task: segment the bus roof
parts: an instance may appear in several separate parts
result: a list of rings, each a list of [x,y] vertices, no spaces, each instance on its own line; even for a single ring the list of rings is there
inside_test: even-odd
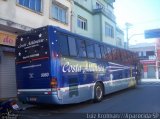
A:
[[[73,36],[82,38],[88,40],[96,42],[100,44],[105,45],[112,46],[110,47],[116,48],[127,51],[133,53],[135,53],[133,51],[126,49],[115,46],[111,44],[105,43],[101,41],[99,41],[95,39],[90,38],[82,35],[80,35],[76,33],[74,33],[65,29],[59,28],[61,27],[50,25],[46,25],[48,26],[45,26],[33,29],[24,33],[18,36],[24,35],[28,35],[26,34],[31,33],[36,30],[41,30],[45,28],[49,28],[50,29],[51,28],[63,33],[72,35]]]
[[[110,46],[116,48],[128,51],[134,53],[133,51],[126,49],[115,46],[111,44],[105,43],[99,40],[100,41],[93,39],[95,38],[91,38],[81,35],[80,35],[76,33],[74,33],[70,31],[60,28],[60,27],[48,25],[48,27],[51,27],[57,30],[58,31],[68,34],[78,37],[79,37],[89,40],[96,42],[101,44]]]

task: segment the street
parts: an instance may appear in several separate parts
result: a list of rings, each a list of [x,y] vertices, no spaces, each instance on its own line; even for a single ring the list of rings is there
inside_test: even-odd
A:
[[[160,92],[159,94],[160,87],[160,83],[159,81],[155,82],[156,81],[152,81],[150,82],[143,82],[138,85],[136,89],[129,89],[117,92],[113,94],[107,95],[104,98],[102,102],[98,103],[93,103],[90,101],[85,102],[78,104],[69,105],[59,106],[49,105],[51,106],[36,106],[29,108],[23,112],[22,111],[22,115],[25,115],[25,117],[33,119],[44,118],[52,118],[58,115],[59,117],[59,113],[68,114],[69,114],[71,117],[70,112],[74,117],[80,115],[80,113],[86,114],[86,118],[94,118],[94,115],[92,115],[94,113],[153,113],[160,112],[160,100],[159,102],[160,96]],[[88,114],[93,113],[90,115],[88,115]]]

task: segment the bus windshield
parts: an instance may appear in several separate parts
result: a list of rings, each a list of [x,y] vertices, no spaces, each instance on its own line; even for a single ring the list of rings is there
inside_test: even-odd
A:
[[[18,37],[17,36],[16,47],[17,47],[16,50],[16,62],[20,62],[25,61],[36,58],[48,57],[49,55],[48,42],[47,35],[46,31],[45,33],[36,32],[38,33],[33,33],[31,32],[30,34],[26,35],[25,34]]]

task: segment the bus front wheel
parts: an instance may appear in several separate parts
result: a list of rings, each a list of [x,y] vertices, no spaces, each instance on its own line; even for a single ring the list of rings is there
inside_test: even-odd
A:
[[[103,87],[101,83],[97,82],[94,89],[94,102],[98,102],[102,101],[104,92],[103,91]]]

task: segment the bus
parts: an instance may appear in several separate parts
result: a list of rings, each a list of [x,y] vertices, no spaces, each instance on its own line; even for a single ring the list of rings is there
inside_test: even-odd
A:
[[[17,92],[17,96],[19,100],[26,103],[35,104],[65,104],[78,103],[89,100],[93,100],[96,102],[100,102],[103,98],[104,95],[112,93],[127,88],[136,86],[136,81],[138,78],[138,67],[139,61],[136,54],[126,49],[120,48],[89,38],[70,32],[59,27],[53,26],[46,26],[40,28],[34,29],[18,36],[16,40],[16,47],[15,51],[16,57],[16,70]]]

